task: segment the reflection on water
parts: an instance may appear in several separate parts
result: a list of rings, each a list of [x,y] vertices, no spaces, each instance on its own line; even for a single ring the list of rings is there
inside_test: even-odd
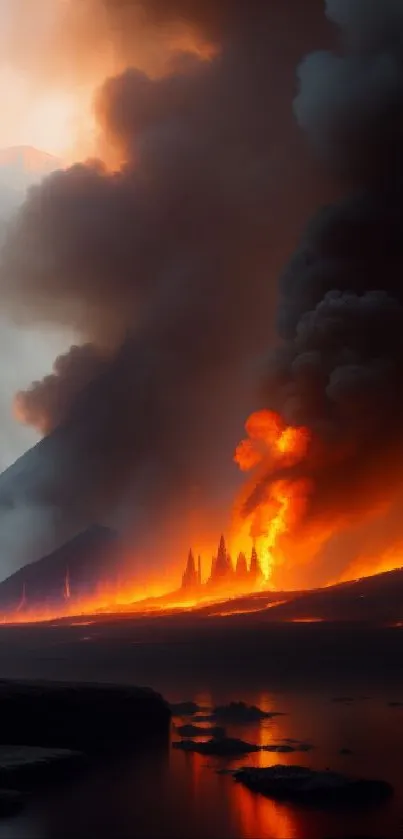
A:
[[[238,786],[232,790],[231,803],[239,822],[239,836],[246,837],[271,837],[275,839],[283,839],[287,837],[298,837],[298,833],[296,821],[292,813],[286,807],[264,799],[263,797],[251,795],[248,790]]]
[[[168,695],[171,700],[194,699],[203,707],[239,698],[268,710],[283,711],[284,715],[252,725],[227,726],[228,735],[263,745],[281,743],[290,738],[314,744],[312,752],[294,752],[281,754],[262,752],[231,761],[164,748],[109,766],[80,779],[65,789],[53,790],[31,815],[29,822],[18,820],[0,827],[0,839],[71,839],[111,839],[149,839],[186,839],[316,839],[351,836],[394,837],[400,836],[403,798],[403,710],[389,708],[388,697],[356,698],[351,703],[333,702],[329,694],[271,694],[265,690],[242,691],[227,697],[222,690],[217,693],[212,689],[184,696]],[[231,766],[252,765],[272,765],[280,762],[322,769],[327,767],[365,777],[380,777],[391,782],[397,791],[394,799],[371,812],[323,813],[274,802],[252,793],[218,770]],[[352,750],[350,756],[339,754],[342,748]]]

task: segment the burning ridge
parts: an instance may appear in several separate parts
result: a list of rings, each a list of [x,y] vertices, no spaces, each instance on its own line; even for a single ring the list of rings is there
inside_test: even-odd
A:
[[[299,67],[300,90],[294,104],[296,116],[321,160],[344,183],[348,196],[321,210],[307,228],[299,247],[280,278],[277,319],[280,344],[268,354],[261,386],[264,403],[292,429],[309,428],[309,443],[301,457],[280,465],[272,450],[256,463],[256,435],[253,428],[263,414],[252,416],[247,425],[249,437],[236,458],[252,469],[252,478],[242,501],[244,514],[270,543],[271,512],[259,523],[263,507],[277,503],[280,485],[284,487],[288,505],[292,507],[294,494],[305,496],[293,526],[281,536],[277,562],[322,560],[324,582],[339,568],[348,566],[358,546],[354,528],[384,515],[383,524],[373,528],[373,552],[383,552],[392,540],[402,539],[403,534],[397,518],[403,483],[403,399],[401,385],[403,370],[403,293],[400,279],[403,267],[403,16],[400,2],[393,0],[381,4],[363,1],[327,0],[327,17],[341,29],[341,44],[338,53],[319,51],[308,56]],[[337,550],[344,555],[335,561],[332,549],[337,530]]]
[[[93,160],[54,174],[33,190],[8,231],[0,265],[2,299],[13,316],[75,326],[88,346],[55,366],[55,377],[18,396],[17,409],[47,432],[57,423],[74,428],[67,443],[69,472],[55,469],[45,495],[51,497],[61,481],[64,495],[74,497],[78,485],[84,503],[98,521],[115,511],[136,509],[138,529],[193,505],[196,486],[198,503],[210,512],[223,509],[222,492],[234,478],[226,471],[241,419],[255,406],[262,409],[247,422],[247,441],[237,449],[236,461],[248,475],[235,506],[231,550],[237,554],[245,538],[258,542],[265,574],[276,584],[327,582],[354,569],[353,561],[363,548],[363,527],[370,536],[370,567],[376,571],[376,556],[403,538],[398,505],[402,494],[403,362],[403,297],[400,280],[402,265],[403,16],[398,0],[327,0],[326,15],[342,36],[337,52],[312,52],[300,65],[295,114],[327,172],[342,185],[343,199],[323,209],[310,223],[298,249],[280,278],[277,318],[278,338],[274,353],[270,314],[274,295],[270,280],[282,263],[303,217],[326,191],[318,175],[312,185],[310,168],[282,108],[292,90],[293,67],[310,44],[288,40],[288,2],[275,12],[271,4],[253,3],[245,19],[244,2],[201,3],[196,0],[152,0],[125,6],[144,10],[144,32],[168,26],[164,67],[154,74],[136,66],[131,49],[123,50],[127,63],[118,76],[106,80],[96,99],[96,114],[104,141],[120,158],[116,172]],[[172,33],[184,23],[212,48],[203,52],[191,40],[181,49]],[[90,378],[103,369],[91,388],[70,374],[82,351],[87,359]],[[258,398],[254,360],[269,345]],[[280,77],[275,33],[280,35],[284,90],[266,80]],[[62,412],[52,413],[60,383]],[[110,3],[110,21],[123,5]]]

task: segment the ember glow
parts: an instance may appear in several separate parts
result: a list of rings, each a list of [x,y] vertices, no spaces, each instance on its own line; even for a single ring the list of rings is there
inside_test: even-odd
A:
[[[293,529],[304,513],[309,487],[308,481],[279,477],[288,469],[303,460],[307,452],[310,441],[310,434],[307,428],[286,426],[279,415],[266,409],[251,415],[246,424],[247,437],[237,447],[234,458],[241,470],[251,474],[242,490],[235,506],[232,542],[239,546],[251,541],[255,544],[260,555],[263,574],[266,581],[270,580],[275,564],[283,560],[281,543],[282,537]]]
[[[73,528],[129,519],[133,571],[146,579],[99,582],[79,592],[73,563],[60,569],[55,602],[38,610],[28,577],[13,588],[12,613],[19,620],[98,612],[183,609],[264,589],[288,590],[326,585],[401,565],[402,434],[403,300],[400,279],[403,264],[401,150],[402,22],[392,3],[383,4],[385,17],[360,18],[365,4],[351,15],[336,11],[342,0],[328,0],[327,16],[342,29],[341,55],[317,51],[301,65],[294,114],[333,175],[345,174],[343,200],[332,206],[327,184],[318,185],[278,106],[294,95],[294,67],[307,46],[290,38],[287,4],[254,3],[250,21],[246,3],[151,0],[83,3],[78,18],[76,2],[41,0],[42,16],[32,2],[10,0],[10,25],[0,37],[15,85],[7,84],[15,111],[3,129],[13,131],[11,142],[38,143],[58,154],[65,168],[31,191],[6,234],[0,268],[2,307],[14,320],[74,329],[80,342],[56,360],[52,373],[16,395],[17,416],[49,437],[38,452],[38,477],[27,494],[24,462],[16,468],[23,505],[28,494],[34,510],[50,498],[61,521],[79,507]],[[237,424],[260,399],[270,409],[253,412],[233,458],[244,479],[233,505],[221,502]],[[311,198],[327,205],[310,227],[287,266],[295,236],[311,209]],[[181,534],[181,553],[176,556],[162,543],[170,526]],[[265,346],[260,382],[245,379]],[[268,277],[279,276],[276,318]],[[284,89],[273,44],[279,43],[286,78]],[[193,510],[208,525],[185,526]],[[15,497],[5,478],[4,507]],[[101,158],[69,167],[90,154]],[[390,72],[377,77],[386,59]],[[383,85],[385,108],[378,109]],[[380,173],[387,188],[377,188]]]

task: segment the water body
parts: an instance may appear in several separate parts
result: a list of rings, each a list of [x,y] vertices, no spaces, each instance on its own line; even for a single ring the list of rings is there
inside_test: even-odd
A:
[[[375,629],[350,629],[351,662],[347,660],[347,629],[342,657],[343,633],[332,635],[320,628],[294,628],[280,641],[273,627],[263,645],[261,628],[256,630],[254,647],[233,649],[234,637],[225,652],[222,634],[216,637],[217,658],[211,658],[212,649],[202,637],[181,631],[176,641],[165,626],[165,641],[152,629],[125,624],[113,629],[102,626],[24,630],[0,639],[0,675],[15,675],[93,678],[97,670],[99,679],[151,684],[173,702],[193,699],[204,707],[239,699],[267,710],[281,711],[285,715],[247,725],[227,726],[227,734],[261,745],[296,740],[313,743],[311,752],[280,754],[261,752],[231,761],[182,752],[167,746],[113,763],[43,795],[22,818],[0,824],[0,839],[71,839],[110,839],[169,839],[261,839],[315,839],[357,837],[395,839],[403,834],[403,704],[403,688],[399,661],[390,656],[396,641]],[[219,770],[244,765],[270,766],[276,763],[298,764],[317,769],[329,768],[362,777],[381,778],[394,784],[395,796],[382,805],[367,810],[326,812],[274,802],[247,790]],[[296,670],[295,647],[310,660],[305,682]],[[288,651],[289,670],[281,659]],[[164,656],[158,644],[164,644]]]

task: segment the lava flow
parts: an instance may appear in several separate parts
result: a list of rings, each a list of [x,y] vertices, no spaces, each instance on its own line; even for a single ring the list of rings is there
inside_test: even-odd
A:
[[[91,615],[172,613],[177,610],[186,611],[216,603],[224,604],[219,614],[226,615],[257,611],[284,603],[284,590],[277,592],[275,584],[281,578],[273,573],[281,566],[288,567],[291,559],[294,565],[302,553],[306,559],[328,536],[327,530],[316,523],[312,531],[305,528],[312,487],[310,481],[304,477],[312,460],[312,435],[306,427],[287,426],[279,415],[266,409],[250,415],[245,427],[247,435],[237,447],[234,458],[241,471],[247,473],[247,479],[234,504],[231,529],[227,541],[222,534],[216,551],[207,552],[206,547],[200,556],[189,550],[181,581],[172,573],[157,590],[145,579],[140,587],[123,578],[118,562],[115,575],[109,568],[108,582],[99,580],[84,594],[78,565],[73,555],[66,566],[60,569],[60,581],[52,584],[46,597],[35,595],[35,584],[26,581],[24,573],[20,577],[21,582],[13,603],[9,603],[3,622],[25,623]],[[386,563],[389,567],[399,565],[398,557]],[[240,596],[242,600],[232,605],[229,601]],[[304,616],[301,620],[312,621],[318,618]],[[268,596],[264,605],[261,598]]]
[[[286,426],[278,415],[269,411],[261,411],[251,415],[246,424],[247,438],[238,445],[234,458],[241,470],[248,473],[248,480],[234,506],[233,522],[228,547],[223,534],[213,556],[196,557],[190,549],[180,585],[173,580],[169,590],[153,592],[149,586],[142,586],[140,591],[123,582],[119,574],[115,583],[98,584],[92,596],[84,596],[75,582],[71,566],[65,567],[60,584],[60,596],[53,593],[46,603],[39,604],[24,582],[18,604],[7,617],[7,621],[19,622],[48,620],[57,617],[124,612],[153,612],[157,610],[190,609],[197,606],[230,599],[237,596],[272,588],[271,576],[274,567],[283,561],[282,538],[294,528],[304,511],[308,488],[307,483],[284,476],[285,472],[305,457],[310,440],[308,429]]]

